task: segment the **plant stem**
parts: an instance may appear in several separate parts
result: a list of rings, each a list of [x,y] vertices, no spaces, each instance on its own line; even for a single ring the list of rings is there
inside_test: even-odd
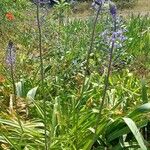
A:
[[[103,92],[102,100],[100,101],[99,112],[98,116],[97,117],[95,129],[95,133],[93,138],[93,142],[95,142],[97,135],[97,131],[99,123],[99,121],[101,118],[101,116],[105,100],[106,95],[108,88],[109,84],[109,80],[111,69],[112,64],[113,54],[114,48],[115,40],[113,40],[110,48],[110,52],[108,65],[108,69],[107,74],[105,80],[105,84]],[[116,18],[113,18],[114,20],[113,19],[114,23],[114,27],[113,32],[117,31],[116,30]],[[92,145],[91,146],[92,148]]]
[[[40,68],[41,76],[41,87],[43,92],[44,90],[44,71],[43,60],[42,45],[42,32],[40,23],[39,8],[39,1],[37,4],[37,21],[39,36],[39,46],[38,46],[40,54],[40,66],[41,70]],[[48,144],[47,129],[47,123],[46,108],[46,99],[45,99],[42,91],[43,104],[44,112],[44,130],[45,146],[45,150],[48,150]]]
[[[22,132],[23,134],[23,129],[21,123],[18,110],[17,107],[17,103],[16,90],[15,82],[14,75],[13,65],[12,62],[10,68],[11,74],[12,84],[13,88],[14,100],[14,104],[16,108],[16,113],[18,122],[20,126]]]
[[[99,108],[99,112],[100,110],[99,115],[100,116],[102,111],[105,100],[106,94],[108,88],[109,82],[109,80],[111,69],[112,60],[113,56],[113,52],[114,48],[115,40],[113,40],[112,43],[110,50],[110,54],[108,66],[108,69],[105,82],[105,85],[102,98],[101,104]],[[116,30],[116,22],[114,19],[114,33]]]
[[[98,19],[99,14],[101,9],[101,5],[100,5],[97,11],[93,26],[93,28],[90,43],[91,41],[89,49],[87,52],[86,63],[85,68],[86,66],[85,70],[86,68],[85,72],[82,86],[81,92],[79,97],[78,98],[77,103],[74,109],[75,109],[74,114],[75,114],[74,118],[75,118],[76,134],[75,137],[76,135],[76,149],[78,146],[78,128],[79,112],[79,107],[83,94],[83,93],[85,89],[85,84],[87,75],[91,74],[89,72],[89,63],[90,55],[93,49],[93,46],[95,34],[96,26]]]
[[[96,26],[98,19],[99,14],[101,9],[101,5],[100,5],[97,11],[96,16],[94,21],[92,33],[90,43],[91,41],[89,49],[87,53],[86,61],[86,65],[85,78],[87,74],[88,76],[89,72],[89,63],[90,55],[93,49],[93,46],[95,34]]]
[[[89,73],[89,63],[90,55],[93,49],[94,40],[95,34],[96,26],[98,19],[99,14],[101,10],[101,5],[100,5],[97,11],[93,26],[92,35],[91,33],[91,38],[90,43],[91,41],[89,49],[87,52],[86,63],[85,68],[86,66],[85,70],[86,68],[85,72],[82,86],[81,93],[78,99],[78,104],[77,102],[76,108],[79,106],[81,98],[82,98],[84,90],[85,90],[85,86],[86,78]]]
[[[17,107],[17,100],[16,93],[17,95],[16,90],[16,88],[14,74],[14,68],[12,60],[10,62],[10,72],[12,83],[13,90],[14,100],[14,105],[16,108],[16,114],[17,120],[21,130],[21,134],[23,134],[24,131],[23,130],[22,124],[20,120],[19,113]],[[12,59],[12,52],[13,44],[10,40],[9,43],[10,44],[8,44],[10,48],[9,53],[10,59]],[[21,137],[20,140],[22,139]]]

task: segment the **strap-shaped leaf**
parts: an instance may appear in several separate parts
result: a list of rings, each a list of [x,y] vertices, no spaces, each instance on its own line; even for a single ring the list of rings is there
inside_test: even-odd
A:
[[[150,112],[150,103],[145,103],[147,104],[144,104],[135,109],[135,110],[128,115],[129,118],[131,118],[134,117],[132,118],[138,117],[136,116],[143,114],[141,113],[146,113]]]
[[[148,103],[147,89],[146,84],[144,78],[141,83],[142,83],[142,88],[141,95],[143,103]]]
[[[22,89],[23,91],[22,86],[22,82],[18,82],[14,85],[16,85],[16,92],[17,96],[22,97]]]
[[[18,145],[14,142],[7,136],[3,133],[2,133],[4,138],[7,142],[8,143],[16,150],[19,150],[20,149]]]
[[[30,90],[29,91],[27,94],[27,98],[32,99],[30,100],[34,100],[36,93],[38,87],[35,87]]]
[[[127,125],[133,134],[138,143],[142,150],[147,150],[146,146],[145,146],[143,138],[140,132],[139,131],[139,130],[133,120],[129,118],[124,117],[123,119],[124,121]]]

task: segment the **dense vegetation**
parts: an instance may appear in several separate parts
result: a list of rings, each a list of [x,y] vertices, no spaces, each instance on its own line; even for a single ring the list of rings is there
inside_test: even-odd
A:
[[[124,149],[131,150],[145,150],[149,149],[150,133],[149,114],[150,110],[149,95],[149,71],[150,67],[149,63],[150,37],[150,20],[149,16],[131,16],[126,20],[119,16],[116,7],[113,3],[109,3],[102,4],[100,0],[92,4],[93,8],[92,15],[84,19],[75,19],[72,12],[74,6],[62,1],[57,5],[50,9],[46,7],[23,0],[17,1],[7,0],[6,2],[0,1],[0,30],[1,38],[0,47],[1,51],[0,64],[0,149],[5,150],[99,150],[120,150]]]

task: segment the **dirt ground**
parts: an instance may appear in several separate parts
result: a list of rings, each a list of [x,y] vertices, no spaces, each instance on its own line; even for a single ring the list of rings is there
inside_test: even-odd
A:
[[[138,15],[140,12],[141,15],[145,15],[149,14],[150,16],[150,0],[136,0],[138,1],[136,5],[132,8],[126,9],[124,9],[121,11],[120,12],[121,15],[126,16],[133,14]]]
[[[136,5],[130,8],[126,9],[119,10],[119,14],[120,14],[125,17],[130,16],[132,14],[138,15],[140,13],[141,15],[145,15],[149,14],[150,16],[150,0],[137,0],[137,1]],[[81,19],[85,19],[90,16],[93,15],[91,5],[91,1],[90,3],[84,2],[80,3],[78,3],[73,14],[73,17],[76,18]]]

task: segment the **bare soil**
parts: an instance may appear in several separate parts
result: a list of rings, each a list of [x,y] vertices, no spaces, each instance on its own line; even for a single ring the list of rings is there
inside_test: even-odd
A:
[[[132,15],[130,14],[139,15],[137,14],[145,15],[149,14],[150,16],[150,0],[137,0],[136,4],[133,7],[120,10],[119,11],[120,14],[125,17]],[[78,3],[76,7],[75,8],[73,15],[73,18],[84,19],[85,19],[90,16],[93,15],[93,12],[91,8],[91,1],[90,3],[88,2],[81,2],[83,3]]]
[[[137,2],[135,6],[131,8],[125,9],[124,8],[121,12],[120,10],[120,14],[124,16],[128,16],[132,14],[136,15],[141,14],[141,15],[145,15],[149,14],[150,16],[150,0],[137,0]]]

